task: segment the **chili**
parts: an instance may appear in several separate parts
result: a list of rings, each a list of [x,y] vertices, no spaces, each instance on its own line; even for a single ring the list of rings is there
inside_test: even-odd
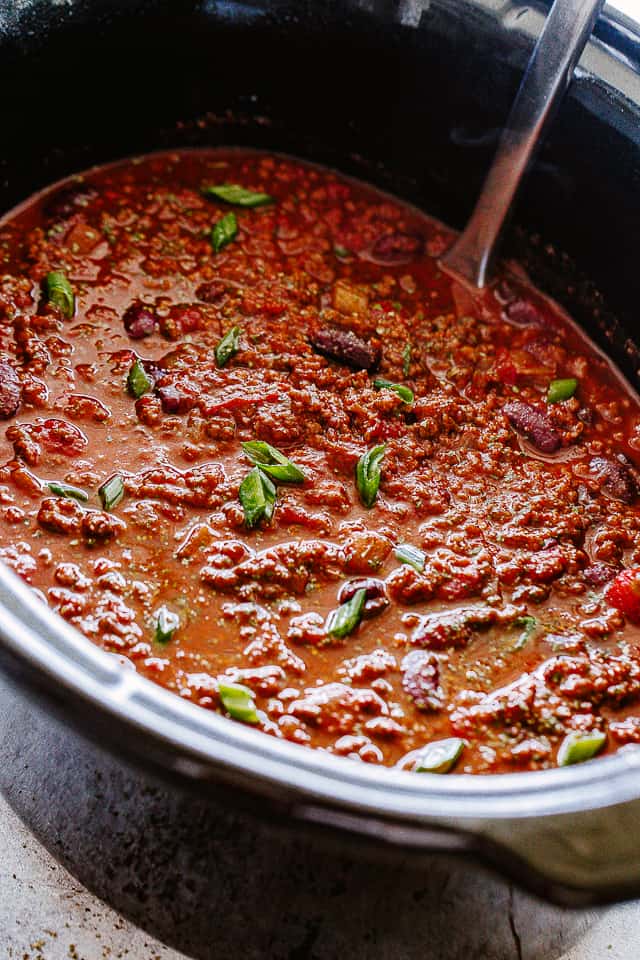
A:
[[[107,651],[129,658],[139,672],[198,705],[283,738],[356,759],[429,773],[529,770],[579,762],[640,740],[640,513],[638,502],[640,407],[629,386],[560,309],[517,276],[505,276],[475,296],[438,270],[438,257],[453,238],[452,230],[370,187],[294,159],[241,149],[155,154],[84,174],[29,201],[0,222],[0,418],[4,420],[0,474],[0,556],[64,618]]]

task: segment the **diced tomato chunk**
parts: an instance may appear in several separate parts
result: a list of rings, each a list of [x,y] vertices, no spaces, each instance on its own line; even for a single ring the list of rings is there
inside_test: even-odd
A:
[[[504,384],[510,386],[516,385],[518,378],[518,370],[515,364],[506,351],[500,351],[496,361],[496,375],[499,381]]]
[[[640,567],[623,570],[610,584],[606,591],[605,596],[608,603],[620,611],[630,620],[635,623],[640,624]]]

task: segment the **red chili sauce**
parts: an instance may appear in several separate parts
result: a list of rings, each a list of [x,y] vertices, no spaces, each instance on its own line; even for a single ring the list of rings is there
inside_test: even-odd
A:
[[[0,415],[3,419],[0,488],[1,556],[64,618],[100,647],[128,658],[139,672],[196,704],[249,723],[274,736],[361,760],[425,771],[488,772],[535,769],[584,760],[640,738],[640,518],[635,460],[640,456],[640,411],[636,398],[607,362],[557,309],[523,281],[506,278],[474,297],[440,271],[437,258],[452,240],[452,231],[384,194],[325,169],[257,152],[223,150],[154,155],[90,172],[51,189],[5,217],[0,226]]]

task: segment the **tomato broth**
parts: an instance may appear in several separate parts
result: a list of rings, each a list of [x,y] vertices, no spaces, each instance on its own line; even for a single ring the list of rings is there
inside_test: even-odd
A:
[[[505,275],[474,295],[440,270],[438,259],[455,235],[441,223],[366,185],[294,159],[243,149],[154,154],[88,172],[47,190],[4,217],[0,227],[0,416],[3,420],[0,467],[0,556],[59,614],[101,648],[127,658],[140,673],[192,702],[285,739],[359,760],[428,772],[504,772],[571,764],[640,740],[640,523],[636,462],[640,454],[640,408],[631,390],[561,310],[516,275]]]

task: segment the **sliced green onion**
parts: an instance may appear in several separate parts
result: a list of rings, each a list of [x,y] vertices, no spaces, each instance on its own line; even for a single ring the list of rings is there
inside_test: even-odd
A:
[[[218,678],[218,691],[221,703],[232,718],[250,724],[256,724],[259,720],[258,713],[253,698],[253,692],[244,685],[222,680]]]
[[[54,305],[59,308],[65,318],[69,319],[72,318],[75,312],[75,296],[72,288],[65,275],[61,272],[54,271],[47,273],[44,284],[47,302]]]
[[[240,327],[234,326],[224,335],[215,348],[215,354],[217,366],[221,368],[225,366],[229,359],[236,355],[239,349]]]
[[[572,765],[590,760],[604,747],[607,738],[604,732],[596,730],[586,732],[574,731],[568,734],[563,740],[558,751],[557,758],[558,766]]]
[[[302,482],[305,478],[303,472],[277,449],[264,441],[250,441],[242,443],[242,449],[251,462],[255,464],[272,478],[280,482]]]
[[[413,768],[414,772],[442,774],[448,773],[454,766],[458,760],[465,746],[465,741],[459,738],[449,738],[429,743],[418,755]]]
[[[419,573],[423,572],[426,562],[426,554],[418,548],[410,544],[401,544],[396,547],[394,552],[397,559],[402,563],[410,565]]]
[[[83,490],[72,485],[59,481],[48,481],[47,485],[51,492],[59,496],[67,498],[72,498],[84,502],[88,501],[89,495]]]
[[[344,259],[349,257],[351,253],[349,249],[343,246],[335,243],[333,249],[336,256],[340,259]]]
[[[538,626],[538,619],[532,616],[528,615],[516,618],[513,624],[513,626],[520,629],[520,633],[511,649],[514,650],[519,650],[524,647],[535,631]]]
[[[124,483],[123,479],[120,475],[116,474],[109,479],[99,488],[98,493],[103,506],[104,510],[109,511],[119,504],[124,495]]]
[[[394,383],[393,382],[383,378],[376,378],[373,382],[374,388],[378,390],[382,388],[387,388],[396,393],[398,397],[408,404],[412,403],[414,399],[414,393],[410,388],[402,384]]]
[[[269,194],[248,190],[237,184],[223,184],[219,185],[207,185],[202,188],[202,193],[207,196],[213,196],[227,203],[244,207],[255,207],[271,203],[273,198]]]
[[[362,503],[367,507],[371,507],[376,500],[381,478],[381,464],[385,450],[385,445],[381,444],[371,449],[359,459],[356,469],[356,482]]]
[[[326,627],[328,636],[342,638],[352,633],[361,621],[366,598],[366,589],[362,588],[357,590],[349,600],[331,612],[327,618]]]
[[[411,361],[412,349],[410,341],[407,341],[403,350],[403,365],[402,370],[405,377],[409,375]]]
[[[153,388],[154,381],[147,373],[139,359],[136,359],[130,368],[127,379],[127,387],[130,394],[137,399]]]
[[[254,467],[246,476],[239,489],[239,498],[244,510],[246,526],[251,530],[263,517],[268,523],[273,515],[276,499],[276,489],[269,477],[264,474],[259,467]]]
[[[548,388],[547,399],[547,403],[556,403],[565,401],[571,398],[574,394],[578,385],[578,381],[572,377],[565,379],[560,379],[551,381]]]
[[[166,606],[161,606],[157,613],[154,637],[155,642],[165,644],[172,639],[174,633],[180,625],[180,617],[174,612],[169,610]]]
[[[237,236],[238,229],[237,221],[235,213],[231,212],[216,222],[211,231],[211,242],[213,249],[217,253]]]

